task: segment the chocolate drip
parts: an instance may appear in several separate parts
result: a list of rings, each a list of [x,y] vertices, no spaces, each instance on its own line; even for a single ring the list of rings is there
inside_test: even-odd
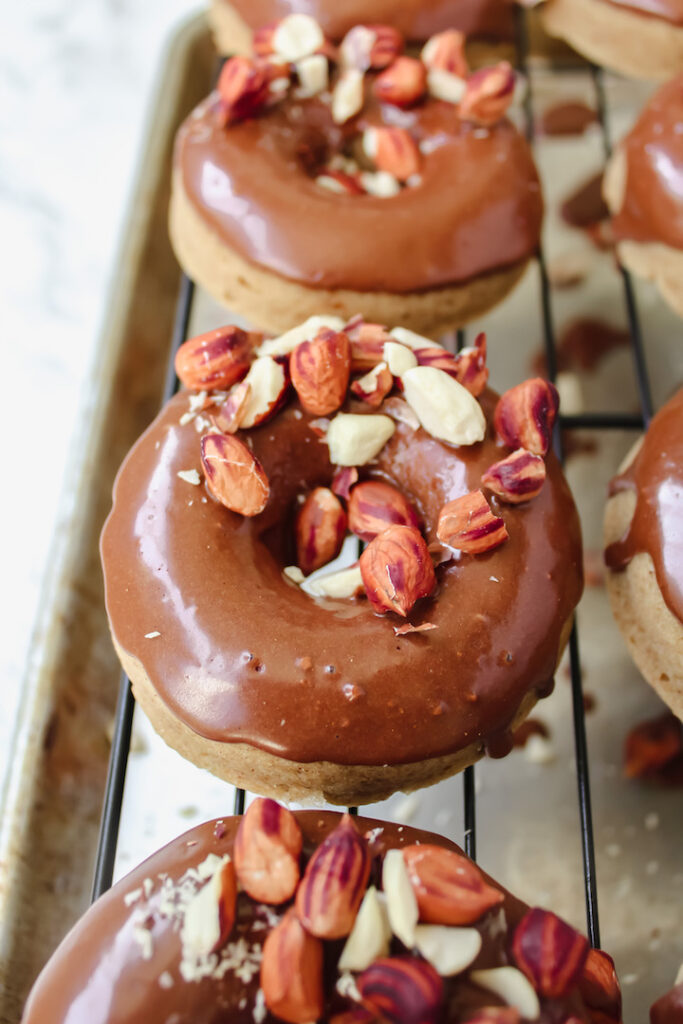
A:
[[[456,28],[469,35],[509,39],[513,37],[514,24],[513,5],[507,0],[399,0],[346,0],[342,3],[324,0],[229,0],[224,0],[237,10],[242,19],[253,29],[294,12],[308,13],[316,19],[330,38],[338,42],[349,29],[358,24],[390,24],[397,28],[408,40],[422,41],[436,33],[449,28]]]
[[[334,194],[314,183],[315,165],[346,148],[352,150],[353,142],[366,127],[384,123],[381,107],[373,100],[368,81],[366,106],[358,117],[343,127],[332,124],[329,107],[318,99],[282,103],[261,117],[222,128],[215,94],[202,104],[182,126],[176,142],[175,165],[191,203],[218,237],[248,261],[309,287],[366,291],[412,292],[451,285],[516,263],[530,256],[538,241],[543,208],[539,181],[529,148],[517,130],[506,119],[485,130],[458,119],[454,106],[432,100],[410,111],[391,110],[392,119],[410,129],[417,142],[425,142],[419,183],[390,198]]]
[[[626,471],[611,482],[609,495],[631,490],[636,496],[635,512],[624,537],[608,546],[605,553],[605,562],[612,571],[624,570],[636,554],[647,553],[653,560],[657,581],[665,602],[673,614],[683,622],[683,388],[660,411],[652,421],[637,455]]]
[[[284,578],[296,499],[318,485],[329,486],[333,473],[326,446],[309,427],[310,418],[293,402],[271,422],[245,434],[268,475],[272,493],[263,514],[244,520],[177,476],[179,471],[201,469],[198,434],[193,423],[178,423],[189,406],[186,392],[172,400],[129,455],[117,479],[113,510],[101,535],[107,607],[116,642],[142,664],[157,692],[173,713],[200,735],[225,742],[243,741],[289,759],[306,762],[328,760],[340,764],[399,764],[455,752],[508,729],[525,694],[546,692],[552,683],[563,628],[581,593],[581,543],[576,510],[556,459],[547,456],[547,480],[539,496],[526,505],[500,507],[511,538],[501,547],[484,556],[463,556],[437,569],[438,593],[415,608],[411,621],[436,623],[429,633],[395,637],[396,616],[375,616],[366,600],[314,600]],[[505,454],[491,432],[482,444],[453,448],[399,423],[394,434],[368,472],[397,486],[421,513],[428,542],[433,542],[440,508],[447,501],[479,487],[482,472]],[[496,398],[488,391],[481,400],[490,423]]]
[[[677,249],[683,249],[683,73],[659,89],[645,107],[633,129],[619,145],[625,158],[627,171],[623,206],[613,217],[613,226],[616,237],[641,242],[660,242]]]

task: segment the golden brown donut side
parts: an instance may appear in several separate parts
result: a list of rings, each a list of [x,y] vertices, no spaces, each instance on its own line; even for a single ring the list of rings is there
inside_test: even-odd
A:
[[[656,81],[664,81],[683,70],[683,27],[601,0],[549,0],[542,7],[542,19],[545,29],[550,35],[562,38],[592,61],[633,77]]]
[[[185,930],[190,905],[225,858],[235,858],[234,843],[240,818],[225,818],[208,822],[189,831],[153,855],[99,899],[63,941],[36,982],[27,1004],[22,1024],[169,1024],[170,1020],[183,1024],[250,1024],[255,1019],[271,1022],[279,1019],[268,1012],[259,989],[264,941],[288,908],[259,903],[242,892],[237,897],[235,923],[228,938],[216,954],[197,956],[188,948]],[[510,939],[529,909],[483,873],[479,876],[493,898],[489,910],[480,911],[469,926],[479,932],[482,947],[471,964],[472,971],[512,965]],[[418,844],[461,854],[456,845],[440,836],[372,819],[357,818],[355,824],[372,860],[371,884],[380,885],[381,866],[387,851]],[[585,986],[590,970],[590,960],[581,974],[558,995],[539,995],[537,1021],[547,1024],[568,1013],[581,1022],[590,1020],[587,1000],[604,1004],[605,993]],[[473,1019],[481,1007],[506,1005],[504,1000],[475,982],[468,971],[443,980],[443,1002],[461,1020]],[[338,814],[309,810],[294,815],[303,834],[304,862],[341,821]],[[326,943],[328,955],[323,1021],[354,1006],[353,998],[342,994],[334,984],[341,943]],[[610,999],[618,1010],[618,988],[613,981]],[[577,946],[586,941],[568,930]],[[394,939],[392,956],[401,950]]]
[[[528,260],[522,260],[504,269],[480,276],[462,284],[433,290],[398,293],[383,291],[358,291],[346,288],[328,289],[308,286],[273,273],[248,261],[221,239],[200,214],[185,190],[180,174],[175,171],[169,217],[169,230],[175,253],[191,278],[202,282],[203,287],[220,303],[235,313],[271,331],[281,332],[324,310],[349,320],[360,309],[364,309],[367,318],[378,322],[395,323],[436,336],[479,317],[503,300],[515,287],[527,268]]]

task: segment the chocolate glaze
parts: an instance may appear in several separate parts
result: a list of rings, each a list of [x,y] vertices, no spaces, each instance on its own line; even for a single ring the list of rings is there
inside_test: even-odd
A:
[[[581,101],[567,101],[551,106],[545,110],[541,119],[541,130],[544,134],[552,136],[561,136],[582,135],[589,126],[597,121],[597,113]]]
[[[677,249],[683,249],[683,73],[657,90],[645,107],[634,127],[620,144],[627,166],[626,184],[622,209],[613,215],[613,226],[616,237],[641,242],[660,242]],[[682,21],[683,25],[683,3],[681,3]]]
[[[338,42],[349,29],[358,24],[392,24],[409,40],[423,41],[435,33],[450,28],[456,28],[468,35],[487,36],[495,38],[512,38],[514,29],[513,5],[505,0],[403,0],[399,3],[394,0],[346,0],[342,3],[331,3],[327,0],[223,0],[236,10],[244,21],[253,29],[294,12],[310,14],[317,20],[329,38]]]
[[[633,12],[643,16],[662,19],[677,26],[683,26],[683,0],[606,0],[618,7],[624,7]]]
[[[650,1024],[680,1024],[683,1019],[683,984],[679,984],[653,1004],[650,1011]]]
[[[505,734],[525,693],[549,691],[557,661],[560,631],[578,601],[582,586],[580,529],[574,504],[555,457],[547,456],[547,481],[538,497],[526,505],[501,507],[511,539],[487,556],[464,556],[437,570],[438,592],[417,606],[410,620],[437,624],[430,633],[395,637],[392,627],[403,619],[375,616],[366,600],[314,600],[281,576],[284,566],[294,563],[292,518],[298,497],[318,485],[329,486],[333,473],[326,447],[307,425],[310,419],[294,401],[270,423],[244,433],[271,481],[269,502],[261,516],[244,520],[177,476],[178,470],[201,469],[198,434],[193,424],[178,424],[188,405],[187,392],[175,396],[130,453],[116,480],[113,510],[103,530],[101,546],[109,618],[118,644],[140,661],[162,699],[182,721],[203,736],[227,742],[244,741],[291,760],[375,765],[403,763],[455,752],[478,740],[503,753],[512,743]],[[421,510],[428,542],[434,541],[438,513],[445,502],[478,487],[483,470],[507,453],[490,435],[479,445],[454,448],[401,423],[371,469],[372,475],[395,484]],[[490,424],[496,398],[487,391],[481,401]],[[162,636],[144,639],[153,630]]]
[[[332,124],[329,107],[319,99],[304,101],[286,100],[262,117],[223,127],[219,124],[217,96],[213,94],[187,119],[176,138],[175,165],[191,203],[214,232],[245,259],[279,275],[311,287],[365,291],[410,292],[443,287],[511,265],[530,256],[538,241],[543,209],[539,180],[527,143],[506,119],[485,130],[458,119],[454,105],[431,100],[409,112],[380,106],[371,98],[370,81],[366,81],[368,99],[361,114],[343,127]],[[390,198],[338,195],[315,185],[314,172],[331,154],[340,152],[368,126],[393,122],[409,128],[417,142],[425,140],[432,149],[422,156],[421,183]]]
[[[189,868],[196,868],[210,854],[222,856],[231,852],[239,818],[228,818],[199,825],[157,852],[97,901],[64,940],[39,977],[27,1003],[22,1024],[158,1024],[254,1024],[253,1009],[259,982],[258,970],[246,985],[229,970],[222,979],[206,978],[198,982],[184,982],[180,973],[181,943],[177,927],[159,913],[160,873],[177,883]],[[528,908],[506,892],[503,907],[507,927],[500,927],[501,910],[489,911],[476,925],[484,942],[473,969],[502,966],[509,962],[506,950],[509,932]],[[355,821],[361,832],[380,828],[371,848],[377,853],[371,880],[378,884],[385,850],[424,841],[459,851],[457,846],[440,836],[376,820],[359,818]],[[498,998],[474,985],[465,974],[445,981],[448,1008],[445,1019],[460,1020],[462,1011],[500,1004]],[[339,822],[339,816],[326,811],[295,812],[304,833],[304,859]],[[263,920],[262,907],[241,894],[238,899],[238,918],[230,940],[243,935],[249,943],[261,945],[268,931],[253,924]],[[542,1000],[541,1024],[555,1024],[571,1012],[582,1022],[590,1019],[576,988],[565,999]],[[344,943],[328,943],[329,1000],[322,1021],[352,1005],[333,991],[337,959]],[[143,960],[140,946],[132,939],[136,921],[143,916],[152,937],[152,957]],[[123,897],[144,885],[146,879],[151,879],[150,895],[127,906]],[[158,980],[166,971],[174,983],[165,989]],[[268,1013],[263,1020],[273,1024],[277,1019]]]
[[[683,388],[660,411],[651,422],[639,451],[626,472],[612,480],[609,491],[610,495],[625,491],[634,491],[636,495],[636,509],[624,537],[608,546],[605,553],[605,561],[610,570],[623,570],[637,553],[648,553],[653,560],[657,581],[664,600],[673,614],[683,622]]]
[[[601,171],[590,178],[562,203],[560,212],[566,223],[573,227],[586,229],[609,217],[609,211],[602,195],[602,188],[603,172]]]

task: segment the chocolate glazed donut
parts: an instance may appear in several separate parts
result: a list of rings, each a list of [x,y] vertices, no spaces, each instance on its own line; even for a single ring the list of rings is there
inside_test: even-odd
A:
[[[618,256],[623,264],[637,274],[655,282],[664,298],[679,315],[683,316],[683,190],[680,185],[683,175],[683,135],[679,129],[683,119],[683,71],[658,90],[646,105],[634,127],[618,145],[608,163],[604,180],[604,195],[610,209]]]
[[[479,102],[487,106],[483,114],[466,115],[466,96],[458,105],[427,94],[425,62],[398,56],[382,75],[407,66],[420,80],[414,100],[397,103],[377,98],[378,74],[334,64],[328,88],[304,100],[294,83],[279,102],[243,112],[253,99],[242,92],[237,106],[229,107],[221,87],[196,108],[181,127],[176,140],[170,218],[171,239],[181,265],[219,301],[260,327],[282,331],[314,314],[331,313],[350,319],[360,308],[370,321],[402,324],[429,335],[469,321],[500,301],[520,278],[538,243],[543,210],[540,185],[529,146],[504,114],[513,96],[514,74],[507,64],[484,70],[501,79],[500,94]],[[382,162],[382,156],[368,157],[365,149],[368,132],[394,133],[389,145],[412,154],[414,174]],[[347,74],[361,75],[356,113],[335,114],[336,88]],[[264,74],[263,58],[238,57],[224,67],[226,72]],[[377,166],[395,192],[380,193],[367,184]],[[473,96],[482,81],[474,71],[465,86]],[[355,167],[353,174],[339,174],[338,162]],[[465,80],[447,72],[459,90]]]
[[[678,716],[683,719],[683,392],[683,388],[655,415],[645,436],[630,452],[619,475],[611,482],[605,516],[605,556],[608,590],[614,614],[634,661],[645,677]]]
[[[323,0],[218,0],[214,0],[208,13],[219,50],[225,54],[250,52],[253,31],[261,26],[279,19],[295,11],[309,14],[317,20],[329,38],[338,43],[355,24],[388,24],[394,26],[410,41],[423,42],[435,33],[455,28],[470,36],[509,40],[513,37],[514,27],[513,5],[507,0],[401,0],[400,4],[391,0],[355,0],[341,4]]]
[[[373,981],[386,970],[401,1012],[410,993],[412,1008],[425,1002],[419,1021],[504,1022],[521,1019],[519,1012],[494,1008],[518,1006],[524,1018],[544,1024],[571,1019],[578,1022],[593,1020],[592,1007],[610,1011],[599,1019],[621,1021],[619,988],[611,958],[599,951],[588,951],[588,941],[551,912],[529,909],[476,868],[453,843],[439,836],[386,822],[316,811],[291,813],[267,800],[251,805],[235,843],[240,818],[210,821],[189,831],[153,855],[99,899],[63,941],[37,981],[26,1006],[22,1024],[246,1024],[315,1019],[325,1023],[350,1010],[358,1020],[375,1019],[357,1003],[361,990],[366,1008],[373,1009]],[[441,948],[452,938],[472,946],[454,975],[440,975],[427,959],[404,953],[411,938],[386,940],[386,956],[369,953],[369,966],[339,967],[355,912],[333,942],[320,932],[330,931],[330,918],[304,907],[299,895],[305,886],[316,900],[310,869],[299,883],[299,856],[295,861],[296,910],[289,909],[291,896],[251,895],[247,868],[255,817],[268,826],[267,839],[275,845],[283,826],[300,847],[303,838],[302,866],[317,858],[317,879],[330,879],[329,892],[336,892],[346,863],[348,886],[361,873],[356,910],[366,886],[383,887],[390,914],[397,901],[385,867],[390,854],[395,872],[421,849],[437,867],[456,868],[471,887],[467,892],[457,877],[431,877],[439,907],[420,905],[421,920],[448,919],[450,925],[439,930]],[[211,925],[211,900],[203,905],[203,920],[195,913],[202,895],[210,897],[213,879],[225,869],[233,878],[229,900],[234,922],[214,952],[201,949],[202,925]],[[420,894],[419,863],[403,876]],[[345,860],[334,865],[324,855],[323,840]],[[500,989],[494,979],[506,976],[512,987]],[[242,887],[235,899],[233,864]],[[303,931],[295,915],[300,915],[315,936]],[[274,965],[271,950],[278,940],[280,957]],[[297,959],[299,945],[307,943],[307,956]],[[273,967],[280,972],[279,985],[273,985]],[[288,923],[296,941],[287,945]],[[545,924],[544,942],[534,941]]]
[[[101,540],[108,612],[115,644],[141,704],[164,739],[193,761],[250,790],[299,800],[324,799],[341,804],[369,802],[446,777],[488,752],[500,756],[511,748],[511,731],[540,696],[548,693],[582,587],[580,531],[576,509],[556,458],[548,453],[546,484],[533,501],[504,510],[510,540],[494,551],[475,557],[465,555],[438,569],[438,593],[421,603],[420,620],[435,624],[430,633],[401,636],[363,600],[312,599],[282,575],[291,561],[292,518],[299,497],[320,486],[329,486],[334,472],[327,449],[310,425],[313,418],[295,401],[267,423],[248,432],[249,445],[271,481],[266,511],[247,519],[230,511],[178,474],[201,469],[197,429],[187,420],[188,396],[182,392],[172,399],[128,456],[116,481],[113,506]],[[479,397],[488,425],[483,442],[454,448],[401,421],[377,458],[362,474],[394,484],[419,511],[427,543],[435,540],[439,511],[445,503],[478,488],[483,472],[502,456],[492,425],[496,396],[489,390]],[[368,412],[368,405],[347,402],[346,411]]]

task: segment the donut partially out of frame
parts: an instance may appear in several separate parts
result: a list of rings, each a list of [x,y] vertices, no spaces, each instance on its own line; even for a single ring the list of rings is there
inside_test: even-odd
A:
[[[679,718],[683,716],[683,388],[654,417],[645,436],[632,449],[610,487],[610,496],[606,505],[604,531],[608,591],[614,615],[634,661],[646,679]]]
[[[243,817],[214,820],[192,829],[153,855],[97,901],[63,941],[36,982],[25,1009],[23,1024],[306,1024],[312,1021],[353,1024],[377,1022],[436,1024],[444,1019],[473,1024],[567,1021],[621,1024],[621,997],[612,959],[548,909],[528,908],[484,874],[454,844],[437,835],[380,821],[317,811],[292,813],[270,800],[256,800]]]

